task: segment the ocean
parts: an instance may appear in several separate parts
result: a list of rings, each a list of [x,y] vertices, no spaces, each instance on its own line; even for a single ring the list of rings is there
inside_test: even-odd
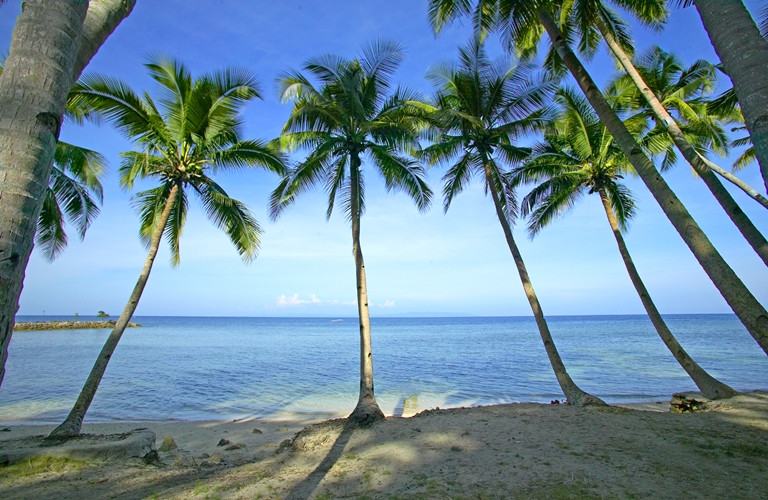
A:
[[[358,324],[353,318],[134,317],[143,327],[127,329],[108,367],[85,422],[311,417],[331,417],[350,413],[357,401],[359,360]],[[519,402],[549,402],[563,397],[549,364],[532,317],[455,317],[447,318],[372,318],[372,331],[376,398],[386,415],[428,409]],[[673,359],[644,315],[547,317],[553,337],[572,378],[584,390],[611,402],[667,401],[674,392],[696,391],[695,385]],[[5,378],[0,389],[0,423],[58,423],[67,415],[109,331],[105,330],[15,331],[10,346]],[[714,376],[738,390],[768,389],[768,359],[734,315],[665,315],[665,321],[689,354]],[[27,316],[16,320],[31,321],[74,318]]]

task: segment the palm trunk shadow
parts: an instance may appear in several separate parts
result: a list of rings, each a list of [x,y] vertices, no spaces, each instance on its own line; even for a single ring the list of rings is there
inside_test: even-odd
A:
[[[347,419],[340,434],[323,460],[307,477],[293,488],[286,497],[289,500],[304,500],[309,498],[314,492],[320,483],[342,455],[344,450],[354,431],[358,426],[350,420]]]

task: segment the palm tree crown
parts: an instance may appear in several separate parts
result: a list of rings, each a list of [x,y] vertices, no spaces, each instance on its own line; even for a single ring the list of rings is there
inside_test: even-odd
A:
[[[260,229],[257,222],[242,203],[230,197],[208,174],[227,168],[259,165],[278,173],[284,173],[284,162],[282,156],[259,140],[241,140],[239,109],[246,102],[259,96],[256,78],[245,70],[227,69],[193,80],[187,69],[177,61],[158,59],[146,64],[151,76],[160,85],[161,97],[157,103],[146,93],[139,95],[122,82],[103,76],[84,77],[73,90],[74,98],[92,112],[103,115],[139,147],[135,150],[123,153],[120,174],[122,186],[130,190],[139,179],[154,178],[160,182],[160,186],[137,193],[135,200],[141,219],[140,235],[145,242],[149,241],[174,186],[178,191],[164,232],[171,248],[171,258],[174,265],[179,263],[179,242],[188,207],[187,186],[196,192],[209,219],[225,231],[245,261],[254,259],[258,249]]]
[[[339,195],[346,215],[359,217],[364,210],[363,179],[360,174],[361,156],[365,154],[384,177],[387,189],[404,190],[422,211],[429,206],[431,192],[426,183],[424,170],[417,162],[401,153],[413,153],[419,149],[418,139],[417,94],[399,87],[392,95],[386,95],[391,86],[390,77],[403,57],[400,45],[383,41],[366,46],[362,58],[350,60],[331,55],[310,59],[303,69],[318,80],[320,86],[316,87],[305,74],[295,71],[286,74],[279,81],[282,100],[293,100],[294,107],[280,138],[281,145],[288,150],[306,148],[310,150],[308,155],[281,183],[271,199],[271,214],[275,219],[295,198],[296,194],[322,181],[329,195],[326,216],[330,217]],[[353,183],[357,192],[353,202]],[[357,213],[351,213],[355,205]]]

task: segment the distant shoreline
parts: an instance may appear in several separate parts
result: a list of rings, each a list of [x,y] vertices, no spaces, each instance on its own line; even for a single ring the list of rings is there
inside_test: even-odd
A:
[[[15,323],[14,331],[54,330],[92,329],[110,329],[114,327],[116,322],[112,320],[86,321],[75,321],[52,320],[48,321],[24,322]],[[128,327],[141,327],[141,324],[128,322]]]

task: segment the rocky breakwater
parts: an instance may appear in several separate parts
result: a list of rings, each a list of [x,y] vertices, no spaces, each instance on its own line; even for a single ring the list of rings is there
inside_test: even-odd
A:
[[[61,330],[84,329],[113,329],[115,325],[115,320],[101,321],[70,321],[52,320],[44,322],[23,322],[15,323],[14,331],[37,330]],[[142,327],[137,323],[128,323],[127,327]]]

